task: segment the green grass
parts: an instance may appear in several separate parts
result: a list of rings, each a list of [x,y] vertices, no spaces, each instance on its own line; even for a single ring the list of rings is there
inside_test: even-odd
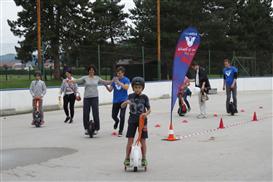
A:
[[[34,77],[32,76],[29,81],[29,76],[27,75],[8,75],[7,81],[5,75],[0,75],[0,89],[4,89],[21,88],[29,88],[31,81],[34,80]],[[49,80],[45,82],[47,86],[60,86],[61,82],[62,81],[54,80],[50,80],[50,77]]]
[[[7,80],[5,75],[0,75],[0,89],[5,89],[22,88],[29,88],[31,81],[35,79],[33,78],[35,77],[31,76],[29,81],[29,75],[8,75]],[[57,87],[61,85],[61,81],[55,80],[51,80],[51,78],[52,77],[48,76],[48,81],[46,81],[47,88],[49,86],[55,86]],[[220,76],[218,75],[209,75],[209,78],[220,78]],[[110,79],[110,77],[108,76],[102,75],[104,76],[100,76],[104,79]],[[75,78],[79,78],[82,76],[80,75],[74,75]]]
[[[5,75],[0,75],[0,89],[5,89],[22,88],[29,88],[30,86],[31,81],[35,79],[32,75],[30,78],[30,80],[28,75],[8,75],[7,80]],[[48,81],[46,81],[47,88],[49,86],[57,86],[57,87],[61,85],[61,81],[55,80],[51,80],[51,77],[49,76],[47,77]],[[109,75],[108,77],[103,75],[102,78],[103,79],[109,79]],[[72,77],[79,78],[82,76],[78,75],[76,75]]]
[[[210,78],[221,78],[223,77],[218,74],[212,74],[207,76]]]

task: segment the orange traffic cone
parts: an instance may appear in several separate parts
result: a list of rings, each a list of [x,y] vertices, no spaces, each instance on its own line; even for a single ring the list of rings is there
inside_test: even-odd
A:
[[[169,134],[167,138],[163,139],[164,140],[169,141],[173,141],[180,140],[174,136],[174,132],[172,123],[171,121],[169,128]]]
[[[254,112],[252,121],[258,121],[257,117],[256,112]]]
[[[225,127],[224,126],[223,119],[221,117],[218,129],[224,129]]]
[[[157,128],[161,127],[160,124],[156,124],[155,127]]]
[[[112,136],[117,136],[117,132],[113,131],[112,134]]]

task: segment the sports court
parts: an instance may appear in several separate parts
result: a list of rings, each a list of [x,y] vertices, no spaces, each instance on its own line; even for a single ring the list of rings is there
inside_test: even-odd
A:
[[[75,120],[74,124],[63,124],[64,114],[62,110],[45,113],[46,126],[39,128],[30,127],[31,114],[2,117],[1,121],[2,129],[1,134],[3,153],[2,157],[4,169],[1,173],[3,182],[9,180],[32,181],[95,181],[99,180],[108,181],[127,181],[132,179],[136,181],[169,181],[173,180],[180,181],[218,181],[222,180],[237,181],[272,181],[272,91],[247,91],[238,93],[238,114],[234,116],[226,115],[225,110],[225,94],[210,95],[210,99],[207,103],[208,113],[208,119],[197,119],[196,116],[199,112],[197,96],[193,96],[190,100],[193,109],[184,117],[179,117],[176,112],[177,104],[174,110],[174,132],[181,140],[173,142],[162,141],[168,134],[170,99],[151,100],[152,112],[148,119],[148,129],[149,133],[148,146],[148,172],[125,172],[123,165],[125,154],[125,146],[127,141],[125,137],[119,138],[111,135],[113,123],[111,116],[111,105],[100,106],[101,128],[99,135],[92,139],[85,136],[82,125],[82,109],[76,109]],[[225,129],[217,129],[221,117],[223,118]],[[257,112],[258,122],[252,122],[253,112]]]

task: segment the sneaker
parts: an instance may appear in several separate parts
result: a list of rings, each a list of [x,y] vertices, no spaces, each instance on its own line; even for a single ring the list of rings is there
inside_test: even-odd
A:
[[[191,107],[190,109],[189,107],[187,112],[190,112],[191,111]]]
[[[69,124],[73,123],[73,118],[70,118]]]
[[[124,164],[125,166],[129,166],[130,164],[130,159],[125,159]]]
[[[116,130],[118,126],[118,122],[115,122],[114,127],[113,125],[114,130]]]
[[[65,117],[67,118],[63,121],[66,123],[68,122],[69,119],[70,121],[70,117]]]
[[[85,131],[85,135],[89,135],[89,133],[87,129]]]
[[[146,159],[142,159],[142,163],[141,161],[142,165],[143,166],[147,166],[147,164],[148,164]]]
[[[98,130],[95,130],[93,134],[94,135],[98,135]]]
[[[122,132],[119,132],[118,137],[122,137],[123,136]]]
[[[197,117],[198,119],[202,119],[207,118],[207,116],[203,114],[199,114]]]

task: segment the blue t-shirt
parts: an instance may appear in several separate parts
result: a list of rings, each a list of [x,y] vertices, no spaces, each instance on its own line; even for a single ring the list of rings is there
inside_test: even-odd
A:
[[[226,85],[231,86],[234,80],[235,73],[236,75],[238,72],[237,68],[236,68],[232,66],[228,68],[224,68],[223,71],[224,76],[226,84]]]
[[[114,90],[113,95],[113,103],[118,103],[126,101],[128,98],[128,91],[124,89],[119,85],[114,82],[113,82],[111,86],[112,86]],[[119,80],[121,82],[126,85],[130,85],[130,80],[126,77],[124,76],[123,78]]]

